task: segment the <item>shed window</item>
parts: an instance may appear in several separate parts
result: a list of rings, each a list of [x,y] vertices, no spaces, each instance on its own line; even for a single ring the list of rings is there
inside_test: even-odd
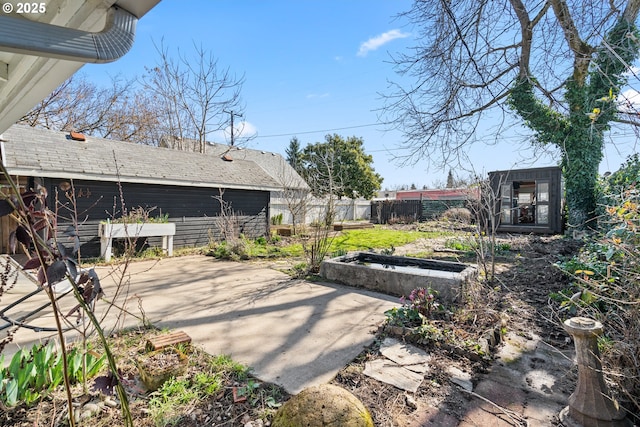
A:
[[[511,184],[503,184],[501,187],[501,223],[506,224],[512,224],[512,217],[511,213],[512,211],[512,207]]]
[[[549,222],[549,206],[547,205],[538,205],[537,208],[537,223],[540,224],[548,224]]]

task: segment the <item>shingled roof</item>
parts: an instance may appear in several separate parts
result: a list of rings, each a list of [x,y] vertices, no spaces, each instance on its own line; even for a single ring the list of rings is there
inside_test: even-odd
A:
[[[254,150],[243,150],[217,145],[206,154],[194,153],[87,136],[85,141],[73,140],[69,133],[38,129],[22,125],[14,125],[2,134],[1,149],[2,161],[11,175],[106,181],[112,181],[197,187],[229,188],[273,191],[282,190],[281,170],[287,170],[287,174],[295,173],[279,154],[261,152]],[[306,188],[303,180],[298,176],[298,183]],[[224,153],[228,153],[226,161],[221,157]]]

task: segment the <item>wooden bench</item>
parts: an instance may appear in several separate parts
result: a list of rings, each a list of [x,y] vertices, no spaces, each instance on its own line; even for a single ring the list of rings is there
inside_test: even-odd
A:
[[[159,350],[167,347],[179,344],[185,343],[189,344],[193,340],[183,331],[177,331],[169,333],[156,336],[147,340],[146,347],[147,351]]]

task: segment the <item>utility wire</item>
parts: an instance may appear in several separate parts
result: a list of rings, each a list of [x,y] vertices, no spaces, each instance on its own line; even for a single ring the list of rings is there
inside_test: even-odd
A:
[[[330,132],[334,131],[351,129],[367,127],[376,126],[382,125],[379,123],[372,123],[370,124],[359,125],[346,127],[328,129],[320,130],[308,131],[292,133],[288,133],[267,135],[257,135],[255,139],[262,138],[280,137],[287,136],[293,136],[305,134],[321,133],[326,132]]]

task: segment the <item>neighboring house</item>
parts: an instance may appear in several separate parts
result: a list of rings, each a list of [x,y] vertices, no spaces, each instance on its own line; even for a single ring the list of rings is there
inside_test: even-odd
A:
[[[99,222],[122,216],[121,189],[127,211],[139,207],[154,208],[150,216],[169,215],[169,221],[176,224],[174,247],[199,246],[221,237],[221,204],[218,199],[221,194],[224,201],[235,213],[239,232],[251,238],[269,234],[270,202],[271,192],[282,191],[282,185],[278,178],[279,174],[284,174],[296,182],[296,186],[302,189],[308,188],[304,182],[279,154],[239,149],[222,145],[209,146],[207,154],[193,153],[86,136],[84,140],[76,140],[68,133],[37,129],[26,126],[14,125],[2,134],[1,149],[2,161],[9,173],[23,189],[33,188],[39,184],[47,189],[51,209],[56,206],[56,197],[63,205],[71,207],[71,202],[64,193],[72,185],[77,207],[82,257],[100,256]],[[4,223],[0,231],[2,238],[2,250],[6,252],[9,226]],[[61,217],[68,217],[69,213],[59,209]]]
[[[396,192],[395,197],[396,200],[432,200],[441,201],[462,200],[466,201],[469,197],[470,193],[469,189],[463,188],[460,189],[456,188],[447,188],[445,189],[436,189],[414,190],[400,190]]]
[[[396,198],[396,190],[379,190],[376,196],[373,200],[373,201],[384,200],[395,200]]]
[[[563,229],[563,220],[562,216],[563,204],[563,185],[561,167],[544,167],[538,168],[498,171],[490,172],[489,177],[492,189],[497,198],[496,214],[500,216],[500,223],[496,231],[502,232],[552,233],[561,233]]]

